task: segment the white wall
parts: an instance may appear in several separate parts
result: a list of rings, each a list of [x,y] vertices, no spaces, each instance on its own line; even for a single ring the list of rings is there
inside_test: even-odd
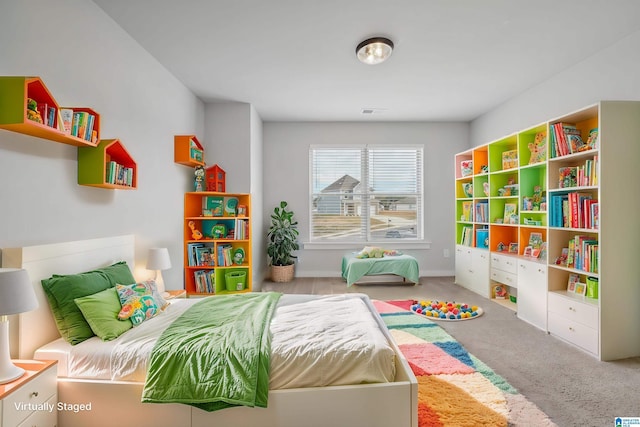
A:
[[[640,32],[636,32],[594,55],[590,58],[573,66],[506,102],[471,123],[471,138],[472,146],[481,145],[554,118],[583,108],[602,100],[640,100]],[[532,59],[532,63],[543,65],[544,61],[540,59]]]
[[[154,274],[143,269],[148,248],[154,246],[169,247],[173,268],[162,273],[168,289],[182,288],[182,231],[183,193],[192,188],[192,169],[173,163],[173,135],[178,134],[203,134],[204,105],[92,2],[80,0],[3,1],[0,29],[0,75],[19,75],[40,76],[59,103],[66,106],[89,106],[101,114],[101,138],[119,138],[138,164],[138,189],[134,191],[108,190],[77,185],[76,147],[0,130],[0,248],[31,245],[131,233],[136,235],[137,277],[144,278]]]
[[[453,219],[454,195],[454,154],[469,147],[468,125],[464,123],[433,123],[395,122],[364,123],[346,122],[318,123],[268,122],[264,124],[264,215],[266,228],[273,208],[282,200],[286,200],[298,221],[302,244],[309,241],[309,145],[350,143],[359,144],[424,144],[425,164],[425,237],[430,243],[430,249],[402,249],[406,253],[418,257],[422,276],[453,275],[454,258],[444,258],[443,250],[448,248],[452,255],[455,243]],[[296,275],[300,277],[309,276],[328,277],[340,275],[342,255],[361,248],[360,244],[349,248],[331,249],[303,249],[298,252],[300,261],[296,268]],[[263,247],[263,256],[267,252]]]
[[[205,149],[207,166],[218,164],[226,173],[226,192],[233,193],[251,193],[251,220],[253,271],[253,288],[258,291],[261,287],[261,280],[265,266],[260,256],[262,244],[262,122],[255,109],[251,104],[234,102],[208,104],[205,108],[205,130],[206,140],[202,143]]]

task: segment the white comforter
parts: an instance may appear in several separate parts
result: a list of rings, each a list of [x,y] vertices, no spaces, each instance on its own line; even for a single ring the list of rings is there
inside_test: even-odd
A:
[[[278,389],[383,382],[393,381],[395,374],[395,354],[384,335],[365,301],[367,297],[360,294],[315,297],[283,295],[271,324],[272,342],[270,389]],[[142,382],[145,378],[149,356],[157,339],[167,326],[198,300],[194,299],[175,300],[163,313],[109,342],[103,342],[97,336],[73,347],[60,339],[36,351],[36,358],[54,358],[60,361],[59,375],[74,378],[85,378]]]

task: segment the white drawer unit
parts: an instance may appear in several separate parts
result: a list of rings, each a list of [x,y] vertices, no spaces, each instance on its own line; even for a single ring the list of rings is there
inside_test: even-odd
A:
[[[495,268],[491,268],[490,274],[493,281],[505,284],[514,288],[517,288],[517,275],[513,273],[509,273]]]
[[[599,351],[598,320],[598,308],[591,304],[579,301],[574,298],[557,293],[552,292],[548,294],[548,329],[550,333],[559,337],[593,354],[598,355]]]
[[[506,255],[495,253],[491,253],[491,268],[503,271],[509,273],[517,273],[517,258],[513,256]]]
[[[12,382],[0,386],[0,420],[1,427],[30,427],[34,426],[41,427],[55,427],[57,423],[57,366],[55,361],[15,361],[14,363],[27,371],[22,377]]]
[[[517,288],[517,258],[512,256],[499,254],[495,253],[491,253],[490,262],[491,269],[490,272],[490,277],[493,281],[508,285],[513,288]]]

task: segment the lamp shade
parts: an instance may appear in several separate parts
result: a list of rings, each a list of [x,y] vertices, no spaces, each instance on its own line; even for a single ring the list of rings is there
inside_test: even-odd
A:
[[[150,248],[149,250],[147,262],[146,269],[151,270],[165,270],[171,268],[171,263],[168,250],[167,248]]]
[[[38,307],[37,299],[29,277],[27,271],[23,269],[7,268],[0,268],[0,315],[11,315],[29,311]]]

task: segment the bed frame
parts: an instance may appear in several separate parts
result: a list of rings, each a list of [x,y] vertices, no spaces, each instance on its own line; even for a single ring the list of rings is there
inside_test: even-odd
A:
[[[386,427],[390,426],[417,427],[417,381],[404,357],[391,337],[381,318],[376,314],[376,318],[396,353],[396,379],[391,383],[292,389],[269,391],[268,408],[237,407],[209,413],[187,405],[140,403],[143,383],[131,382],[58,378],[58,401],[67,404],[91,404],[91,409],[78,412],[63,410],[58,411],[58,425],[63,427],[131,425],[178,426],[204,427],[209,426],[250,426],[297,427],[302,425],[312,427],[339,426]],[[133,235],[121,236],[17,248],[2,249],[2,266],[27,269],[39,302],[39,309],[12,317],[11,348],[18,351],[11,356],[26,359],[32,358],[36,349],[60,336],[57,330],[40,282],[54,274],[74,274],[106,266],[121,260],[127,261],[131,268],[134,264],[135,239]],[[370,309],[376,313],[374,306],[369,302]]]

